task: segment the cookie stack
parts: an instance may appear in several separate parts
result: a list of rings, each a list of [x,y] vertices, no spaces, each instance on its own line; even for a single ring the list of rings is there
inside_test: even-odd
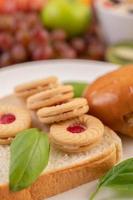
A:
[[[68,120],[73,118],[78,117],[88,112],[89,108],[87,101],[85,98],[72,98],[74,97],[74,93],[73,88],[71,85],[65,85],[59,84],[58,78],[54,77],[49,77],[49,78],[36,81],[17,86],[15,89],[15,94],[19,97],[26,99],[27,104],[27,108],[35,111],[39,119],[42,123],[49,124],[54,124],[52,123]]]
[[[73,153],[78,153],[89,149],[97,145],[101,140],[103,136],[104,132],[104,126],[101,121],[96,118],[86,114],[90,110],[86,99],[81,97],[82,98],[74,98],[74,91],[71,85],[61,85],[56,77],[49,77],[49,78],[32,82],[15,87],[15,92],[17,96],[22,97],[26,100],[27,108],[34,111],[40,121],[45,124],[50,124],[50,132],[49,136],[51,143],[60,149],[66,152]]]
[[[58,79],[55,77],[48,77],[47,79],[43,79],[35,81],[30,82],[28,83],[22,84],[16,87],[15,86],[15,91],[14,91],[17,96],[21,98],[26,99],[31,96],[42,91],[47,91],[45,90],[50,89],[57,86],[55,85],[58,85]]]

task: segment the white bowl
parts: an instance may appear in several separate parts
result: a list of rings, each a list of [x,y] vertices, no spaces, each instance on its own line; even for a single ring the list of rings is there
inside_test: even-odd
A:
[[[103,35],[108,44],[112,44],[126,40],[133,40],[133,14],[123,13],[125,14],[118,12],[118,13],[112,9],[106,8],[100,1],[102,0],[95,0],[95,5],[94,5],[96,10],[97,16],[101,25]]]

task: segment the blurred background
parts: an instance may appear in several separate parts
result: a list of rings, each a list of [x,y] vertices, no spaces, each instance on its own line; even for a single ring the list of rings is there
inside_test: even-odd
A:
[[[0,0],[0,67],[8,66],[13,64],[31,61],[53,59],[61,59],[66,58],[75,59],[73,58],[82,59],[86,59],[106,61],[123,65],[124,64],[133,63],[133,0]]]

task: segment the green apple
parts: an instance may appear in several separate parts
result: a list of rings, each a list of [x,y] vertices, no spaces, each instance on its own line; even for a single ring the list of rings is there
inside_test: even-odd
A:
[[[45,6],[41,12],[41,17],[42,21],[47,28],[52,29],[62,29],[66,31],[70,36],[74,36],[82,34],[89,25],[90,25],[92,17],[92,12],[90,7],[88,6],[87,6],[81,2],[76,0],[50,0],[46,6]]]

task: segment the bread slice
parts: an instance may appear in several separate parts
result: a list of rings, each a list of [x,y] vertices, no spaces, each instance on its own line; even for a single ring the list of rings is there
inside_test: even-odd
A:
[[[114,165],[121,159],[122,151],[122,147],[120,138],[111,130],[105,126],[105,131],[104,136],[100,144],[88,151],[83,153],[75,154],[67,154],[59,150],[54,147],[51,147],[50,156],[49,162],[47,167],[41,175],[34,184],[30,187],[26,189],[19,192],[14,193],[9,191],[8,184],[10,153],[10,146],[0,146],[0,200],[41,200],[76,187],[80,185],[96,179],[102,175]]]

